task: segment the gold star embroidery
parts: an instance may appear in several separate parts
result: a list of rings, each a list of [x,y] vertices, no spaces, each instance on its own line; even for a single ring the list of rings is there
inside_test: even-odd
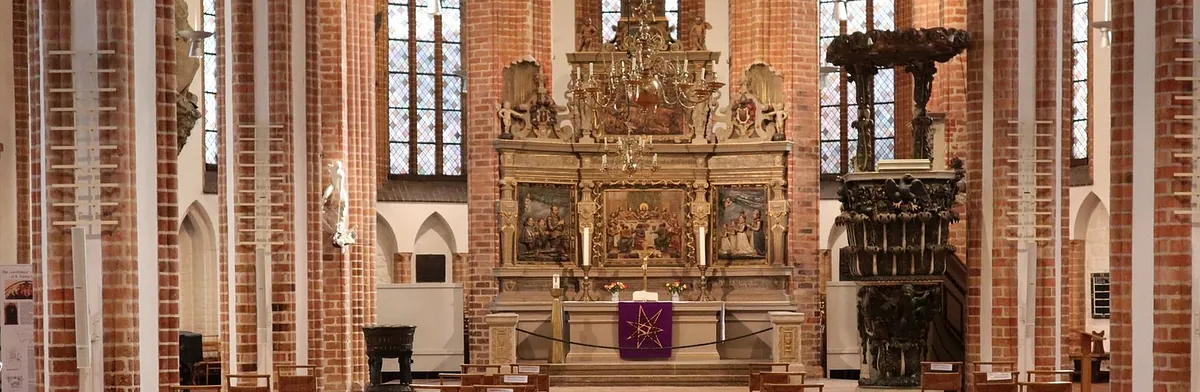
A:
[[[657,327],[657,321],[661,315],[662,310],[660,309],[652,316],[648,316],[644,310],[644,307],[640,306],[637,321],[627,321],[627,323],[635,329],[625,340],[636,340],[636,348],[642,348],[642,345],[648,340],[652,341],[660,348],[664,347],[658,338],[658,334],[664,330]]]

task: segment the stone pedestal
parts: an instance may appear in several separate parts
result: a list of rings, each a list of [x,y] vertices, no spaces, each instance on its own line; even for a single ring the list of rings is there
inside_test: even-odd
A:
[[[493,364],[508,364],[517,363],[516,347],[517,343],[516,328],[519,317],[517,313],[496,313],[485,316],[485,321],[488,326],[489,332],[489,361]]]
[[[566,302],[564,306],[568,320],[568,337],[570,341],[609,347],[617,347],[619,342],[618,329],[618,302]],[[679,302],[673,304],[673,339],[672,346],[680,346],[712,342],[718,340],[723,327],[721,323],[724,306],[724,302]],[[618,350],[589,347],[580,345],[569,345],[566,363],[597,362],[622,362]],[[721,359],[715,344],[674,350],[669,361],[713,361]]]
[[[801,333],[805,318],[804,313],[790,312],[768,312],[773,329],[772,348],[772,363],[789,363],[789,369],[795,369],[795,371],[804,371],[803,350]]]

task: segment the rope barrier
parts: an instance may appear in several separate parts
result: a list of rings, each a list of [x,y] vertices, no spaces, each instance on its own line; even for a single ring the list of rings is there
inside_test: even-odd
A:
[[[552,337],[525,330],[520,328],[516,328],[517,331],[533,336],[553,341],[556,341],[568,344],[594,348],[617,350],[657,350],[672,349],[670,350],[698,347],[717,344],[741,339],[757,335],[774,329],[774,327],[769,327],[764,329],[732,338],[718,340],[710,342],[680,346],[644,348],[604,346],[565,340]]]

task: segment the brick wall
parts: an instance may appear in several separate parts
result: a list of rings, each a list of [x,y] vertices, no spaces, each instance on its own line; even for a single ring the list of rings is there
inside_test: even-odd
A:
[[[1079,333],[1086,330],[1086,319],[1088,312],[1090,293],[1088,274],[1086,270],[1085,250],[1088,241],[1071,239],[1069,243],[1070,251],[1068,261],[1069,274],[1065,274],[1068,278],[1069,295],[1064,298],[1065,310],[1064,320],[1070,332],[1066,336],[1069,349],[1063,352],[1073,355],[1079,353]],[[1077,226],[1076,230],[1087,230]]]
[[[466,169],[468,184],[469,265],[464,286],[468,322],[470,363],[486,363],[488,359],[487,348],[488,337],[484,317],[488,312],[488,305],[499,290],[491,271],[499,262],[496,200],[499,196],[497,177],[498,169],[498,155],[492,144],[498,135],[497,118],[492,111],[499,99],[502,86],[502,71],[508,64],[527,56],[537,59],[546,75],[551,73],[549,39],[534,40],[535,45],[512,45],[527,39],[529,30],[535,28],[528,17],[512,14],[511,9],[544,9],[547,16],[550,0],[497,0],[484,2],[464,2],[464,26],[469,26],[464,40],[467,78]],[[532,22],[549,25],[548,17],[534,17]]]
[[[778,0],[765,0],[748,3],[730,4],[730,80],[735,80],[755,62],[767,62],[784,80],[783,92],[792,110],[792,129],[788,130],[788,140],[794,144],[787,165],[790,182],[786,188],[790,199],[787,261],[794,268],[793,295],[799,301],[797,310],[811,317],[802,337],[806,347],[819,347],[820,339],[816,312],[819,306],[819,279],[821,266],[819,254],[819,228],[817,204],[819,196],[819,114],[817,40],[818,11],[816,2],[797,2]],[[820,352],[808,349],[805,361],[811,373],[819,373]],[[732,89],[730,95],[738,93]]]
[[[270,167],[270,176],[280,178],[270,182],[272,191],[277,192],[271,195],[271,229],[277,230],[272,236],[276,244],[271,247],[271,286],[268,291],[270,300],[273,360],[276,364],[296,362],[296,306],[294,208],[292,193],[295,176],[290,164]],[[272,157],[273,162],[289,161],[294,154],[295,147],[293,138],[292,84],[291,53],[293,45],[291,37],[292,1],[268,1],[269,14],[267,31],[268,36],[269,98],[266,103],[269,107],[269,124],[280,128],[270,130],[271,137],[279,140],[271,143],[270,151],[277,152]]]

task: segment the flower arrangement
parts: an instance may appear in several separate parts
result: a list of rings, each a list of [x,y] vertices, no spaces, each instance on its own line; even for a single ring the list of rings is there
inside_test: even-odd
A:
[[[685,284],[683,284],[678,280],[664,284],[667,290],[671,294],[679,294],[683,291],[688,289],[688,286]]]
[[[604,289],[609,292],[614,294],[626,289],[628,287],[624,283],[619,281],[615,281],[610,283],[603,286]]]

